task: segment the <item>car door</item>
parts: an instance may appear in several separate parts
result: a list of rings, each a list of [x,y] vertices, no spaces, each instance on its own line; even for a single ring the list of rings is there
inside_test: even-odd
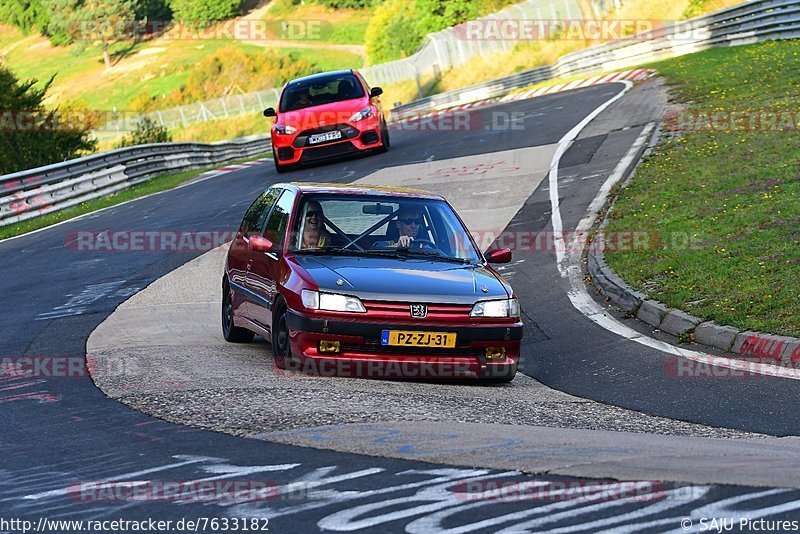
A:
[[[251,312],[249,304],[253,299],[247,286],[247,273],[252,265],[252,253],[249,249],[249,241],[252,236],[261,234],[267,218],[279,195],[282,190],[273,188],[261,194],[248,209],[244,217],[241,225],[231,245],[228,256],[228,270],[229,282],[234,291],[234,314],[251,319]]]
[[[250,302],[250,315],[253,320],[268,331],[271,331],[272,315],[272,308],[277,292],[277,282],[276,278],[279,273],[279,267],[283,252],[285,236],[288,222],[295,200],[295,192],[284,190],[275,204],[268,217],[262,231],[262,235],[274,243],[273,249],[268,252],[252,252],[250,268],[247,275],[247,284],[250,291],[255,296]]]

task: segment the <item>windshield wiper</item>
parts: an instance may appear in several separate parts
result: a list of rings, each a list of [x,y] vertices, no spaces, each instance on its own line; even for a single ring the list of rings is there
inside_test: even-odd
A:
[[[388,252],[389,254],[411,256],[418,255],[430,257],[433,257],[439,260],[456,263],[473,265],[473,262],[468,259],[464,258],[451,257],[443,255],[434,251],[414,248],[390,248],[377,251],[369,250],[370,253],[375,252],[384,253]]]
[[[363,253],[357,249],[347,249],[339,247],[324,247],[322,248],[318,248],[298,249],[293,251],[293,253],[298,254],[321,255],[348,255],[359,254]]]

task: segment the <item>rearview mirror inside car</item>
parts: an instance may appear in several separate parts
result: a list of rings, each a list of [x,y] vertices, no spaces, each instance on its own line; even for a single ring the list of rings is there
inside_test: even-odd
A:
[[[378,203],[374,204],[369,204],[362,206],[362,213],[366,214],[379,215],[386,215],[394,213],[394,208],[390,205],[385,205]]]

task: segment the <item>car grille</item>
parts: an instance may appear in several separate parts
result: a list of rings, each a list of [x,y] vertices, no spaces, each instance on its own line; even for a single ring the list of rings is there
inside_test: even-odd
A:
[[[298,134],[293,142],[293,147],[300,148],[310,146],[319,146],[339,142],[343,140],[355,138],[360,134],[359,130],[347,124],[333,124],[309,129],[302,131]],[[308,140],[309,136],[322,133],[327,133],[336,130],[342,132],[341,138],[314,144],[309,146]]]
[[[304,162],[320,160],[328,158],[350,154],[358,152],[358,149],[350,142],[344,142],[331,145],[327,145],[311,148],[307,148],[302,152],[301,161]]]
[[[411,303],[384,302],[374,301],[364,301],[367,312],[368,319],[382,319],[406,321],[416,319],[411,317],[410,310]],[[472,309],[472,305],[431,304],[427,304],[427,315],[425,319],[432,322],[439,321],[445,322],[469,320],[469,314]]]

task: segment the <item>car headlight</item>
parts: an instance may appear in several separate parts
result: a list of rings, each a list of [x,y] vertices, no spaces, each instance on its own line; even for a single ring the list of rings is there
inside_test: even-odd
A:
[[[304,289],[301,294],[303,304],[306,308],[319,310],[361,313],[366,313],[366,310],[362,302],[356,297],[331,293],[323,293],[312,290]]]
[[[362,120],[372,115],[372,107],[365,107],[365,108],[355,113],[350,117],[349,122],[357,122]]]
[[[275,125],[275,129],[277,133],[284,135],[291,135],[295,134],[298,130],[294,127],[289,125]]]
[[[483,301],[476,303],[470,313],[470,317],[511,318],[518,318],[520,314],[519,304],[516,298],[508,299],[488,301]]]

